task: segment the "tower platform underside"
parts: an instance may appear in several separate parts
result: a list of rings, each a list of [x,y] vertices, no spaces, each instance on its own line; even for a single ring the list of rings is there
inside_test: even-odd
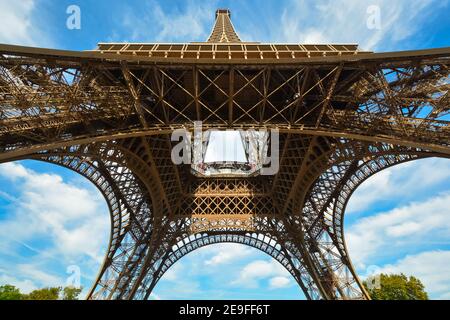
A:
[[[98,50],[79,52],[0,45],[0,162],[28,159],[46,161],[74,170],[96,185],[107,201],[111,216],[111,238],[105,259],[88,299],[147,299],[160,278],[179,259],[195,249],[215,243],[234,242],[254,247],[272,256],[290,272],[308,299],[370,299],[351,263],[344,239],[343,221],[346,205],[354,190],[371,175],[396,164],[427,157],[450,157],[450,48],[388,53],[374,53],[359,51],[356,45],[265,44],[242,42],[232,26],[229,10],[218,10],[213,30],[207,42],[183,44],[99,44]],[[170,156],[176,143],[170,136],[177,128],[193,133],[195,122],[201,122],[203,129],[228,130],[278,130],[279,169],[273,175],[225,176],[194,175],[190,164],[175,165]]]

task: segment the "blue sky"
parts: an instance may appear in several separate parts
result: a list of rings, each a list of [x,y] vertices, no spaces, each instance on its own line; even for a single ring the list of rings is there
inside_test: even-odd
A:
[[[334,42],[360,43],[363,49],[378,51],[401,50],[450,46],[449,1],[416,0],[408,1],[375,1],[345,0],[307,1],[298,0],[276,1],[47,1],[30,0],[16,1],[0,0],[0,43],[6,43],[76,50],[94,49],[97,42],[179,42],[202,41],[209,35],[216,8],[231,8],[234,25],[243,40],[249,41],[305,43]],[[64,285],[70,275],[67,271],[69,266],[78,266],[81,272],[81,283],[86,288],[90,287],[102,260],[109,235],[109,217],[105,203],[98,191],[87,181],[73,173],[53,165],[31,161],[0,164],[0,283],[12,283],[27,291],[47,285]],[[372,270],[413,274],[422,279],[433,298],[450,299],[450,211],[450,161],[443,159],[427,159],[400,165],[376,175],[364,183],[350,200],[345,228],[350,254],[359,273],[362,277]],[[163,299],[199,298],[297,299],[303,297],[290,275],[269,257],[252,248],[236,245],[214,245],[197,250],[183,258],[169,270],[155,289],[153,298]],[[81,9],[81,30],[66,29],[66,10],[69,5],[78,5]],[[375,4],[380,11],[380,27],[373,29],[367,28],[368,8]]]

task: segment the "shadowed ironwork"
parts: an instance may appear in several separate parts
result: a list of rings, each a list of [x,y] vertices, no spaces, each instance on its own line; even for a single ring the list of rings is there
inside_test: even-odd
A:
[[[449,94],[450,48],[402,52],[376,53],[360,51],[355,44],[326,45],[268,44],[241,41],[233,27],[229,10],[218,10],[213,30],[207,42],[182,44],[162,44],[140,43],[131,44],[101,43],[96,50],[80,52],[0,45],[0,162],[24,159],[37,159],[62,165],[85,176],[97,186],[107,200],[111,216],[111,237],[104,263],[89,295],[89,299],[146,299],[166,270],[183,255],[209,243],[232,242],[250,245],[268,253],[288,269],[309,299],[369,299],[351,263],[344,239],[343,222],[345,207],[351,194],[366,178],[387,167],[406,161],[427,157],[448,157],[450,153],[450,98]],[[175,165],[171,159],[171,133],[176,129],[194,130],[194,121],[202,121],[203,129],[278,129],[280,151],[279,170],[275,175],[205,176],[194,174],[190,165]]]

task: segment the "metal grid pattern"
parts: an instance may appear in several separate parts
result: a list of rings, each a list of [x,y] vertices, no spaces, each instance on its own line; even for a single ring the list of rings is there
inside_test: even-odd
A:
[[[346,204],[353,191],[368,177],[392,165],[420,158],[450,156],[450,48],[407,52],[359,54],[356,46],[318,46],[247,43],[241,42],[232,28],[229,12],[222,10],[217,13],[216,23],[209,42],[185,44],[101,44],[98,52],[74,52],[0,45],[0,162],[24,159],[38,159],[67,167],[83,175],[95,184],[105,197],[111,214],[111,237],[104,263],[89,295],[89,299],[146,299],[165,271],[183,255],[209,243],[236,242],[253,246],[271,255],[287,268],[309,299],[369,299],[352,266],[344,240],[343,221]],[[175,166],[171,160],[171,131],[181,128],[193,130],[193,121],[202,121],[204,129],[278,129],[280,133],[280,168],[275,176],[206,177],[192,174],[190,165]]]

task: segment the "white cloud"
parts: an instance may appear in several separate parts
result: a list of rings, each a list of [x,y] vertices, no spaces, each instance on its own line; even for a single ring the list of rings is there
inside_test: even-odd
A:
[[[273,288],[281,283],[279,277],[281,277],[289,279],[290,275],[286,269],[280,264],[275,260],[266,261],[264,260],[255,260],[246,265],[240,272],[238,278],[232,282],[234,285],[238,285],[244,287],[258,287],[258,280],[264,279],[271,278],[270,283],[271,287]],[[277,278],[274,281],[273,278]]]
[[[174,264],[162,278],[155,288],[155,292],[161,299],[230,299],[249,299],[292,298],[297,299],[302,296],[300,289],[294,286],[295,282],[283,266],[273,259],[267,258],[266,254],[257,249],[240,244],[230,243],[223,243],[206,246],[192,252]],[[235,253],[234,257],[228,254],[224,259],[220,252]],[[290,288],[291,292],[284,290],[275,291],[284,288]],[[259,287],[263,287],[270,290],[258,290]]]
[[[274,4],[262,4],[257,9],[242,3],[232,12],[236,26],[241,27],[237,31],[244,41],[262,41],[261,37],[269,42],[310,43],[358,43],[363,50],[389,50],[406,49],[407,41],[419,38],[421,26],[442,11],[441,8],[447,9],[448,0],[399,0],[394,2],[387,0],[374,0],[370,2],[355,0],[325,0],[319,1],[289,0],[284,3],[279,12]],[[184,5],[163,6],[153,0],[144,7],[145,14],[130,7],[124,9],[122,15],[122,31],[112,30],[110,41],[119,41],[122,34],[126,36],[126,41],[173,42],[205,41],[209,35],[214,21],[214,13],[218,6],[218,1],[189,1]],[[368,28],[367,23],[373,13],[367,10],[373,5],[380,9],[380,28]],[[429,39],[421,39],[422,45]],[[399,49],[399,44],[404,45]]]
[[[450,251],[428,251],[413,255],[409,255],[393,264],[385,265],[376,272],[383,273],[403,273],[408,276],[411,275],[416,277],[421,280],[425,287],[425,290],[430,294],[431,298],[438,299],[450,299],[450,280],[449,275],[450,255]]]
[[[197,277],[193,276],[192,271],[193,266],[188,263],[184,263],[185,260],[181,261],[178,261],[167,270],[158,283],[151,295],[151,299],[159,300],[163,299],[191,299],[192,295],[198,295],[202,292],[202,288],[199,283]]]
[[[150,295],[150,300],[161,300],[161,297],[158,295],[152,292]]]
[[[427,159],[410,162],[387,169],[371,177],[359,187],[349,201],[348,212],[357,212],[362,213],[367,217],[359,219],[354,223],[346,226],[346,238],[350,256],[359,271],[372,268],[377,264],[383,264],[387,261],[397,261],[396,263],[382,267],[381,272],[401,272],[416,276],[424,282],[428,291],[433,298],[445,298],[444,292],[437,284],[441,283],[446,289],[450,282],[448,271],[448,252],[429,251],[450,243],[450,222],[449,216],[450,194],[449,186],[450,170],[448,159]],[[383,212],[369,211],[369,208],[379,208],[379,206],[393,208]],[[424,251],[414,256],[405,254]]]
[[[215,9],[215,1],[199,2],[188,1],[182,11],[176,10],[176,6],[169,6],[173,10],[169,12],[163,8],[160,4],[155,1],[146,2],[146,6],[148,14],[143,14],[143,11],[136,12],[132,7],[124,8],[122,24],[130,35],[131,41],[177,42],[196,41],[205,41],[209,34],[211,26],[209,25],[213,20]]]
[[[45,43],[44,37],[40,32],[35,23],[33,23],[33,16],[36,4],[35,0],[24,0],[18,1],[0,0],[0,43],[5,43],[34,46],[38,43]]]
[[[5,163],[0,166],[0,175],[2,175],[6,177],[11,180],[17,180],[18,178],[22,178],[26,177],[29,173],[25,167],[21,165],[18,165],[14,163]]]
[[[450,180],[450,159],[445,159],[431,158],[404,163],[384,170],[372,176],[363,183],[355,192],[350,199],[347,208],[346,213],[360,212],[368,209],[372,207],[378,202],[394,201],[398,203],[400,201],[410,201],[433,191],[439,183],[444,183]]]
[[[227,264],[236,260],[243,259],[241,258],[247,257],[254,253],[254,250],[251,248],[241,244],[227,243],[225,244],[218,244],[214,246],[211,246],[211,249],[210,253],[216,253],[209,259],[205,260],[205,265],[218,265]]]
[[[178,281],[180,280],[179,276],[181,275],[179,274],[183,274],[183,269],[184,265],[180,262],[179,261],[174,264],[167,270],[163,276],[164,279],[170,281]]]
[[[23,277],[34,280],[39,283],[45,283],[46,286],[61,286],[65,281],[61,278],[50,274],[44,271],[37,269],[36,265],[28,264],[21,264],[17,266],[18,273]]]
[[[71,185],[63,181],[62,177],[54,174],[43,174],[32,171],[17,163],[5,163],[0,166],[0,175],[14,183],[20,192],[14,204],[15,208],[15,215],[11,218],[0,222],[0,233],[10,235],[15,241],[26,241],[38,235],[45,235],[51,238],[59,254],[63,254],[70,257],[75,255],[86,254],[96,259],[102,259],[104,252],[100,249],[104,246],[109,230],[109,224],[106,211],[101,215],[101,211],[104,207],[104,201],[98,192],[93,192],[94,188],[86,189]]]
[[[400,41],[406,39],[419,30],[422,23],[430,18],[432,12],[437,12],[436,6],[447,5],[447,2],[428,0],[400,0],[396,1],[382,0],[376,0],[369,2],[357,0],[329,0],[319,1],[293,0],[285,7],[281,20],[281,32],[276,32],[281,35],[280,41],[299,43],[359,43],[363,49],[370,50],[375,49],[382,43],[383,47],[391,49]],[[380,29],[368,29],[367,20],[370,16],[369,6],[377,6],[380,11]]]
[[[291,279],[287,277],[281,276],[276,276],[278,277],[274,277],[269,280],[269,287],[275,289],[288,287],[291,283]]]
[[[350,226],[346,234],[346,238],[350,255],[352,259],[358,266],[362,267],[377,255],[397,254],[401,248],[411,248],[428,245],[435,241],[448,241],[450,234],[450,219],[448,219],[449,213],[450,193],[445,193],[429,199],[426,201],[419,203],[414,202],[408,205],[390,210],[390,211],[361,219],[356,223]]]
[[[22,280],[16,278],[5,273],[0,274],[0,284],[7,284],[12,285],[19,289],[22,293],[29,293],[34,290],[38,288],[38,286],[32,281],[28,279]]]
[[[10,269],[0,270],[1,273],[0,278],[0,284],[9,284],[19,288],[22,293],[28,293],[39,288],[46,287],[56,287],[65,285],[65,280],[61,277],[42,270],[39,263],[28,263],[26,264],[18,264],[14,266],[14,269]]]
[[[2,237],[2,244],[0,248],[2,254],[9,257],[7,261],[7,272],[9,278],[19,278],[19,284],[30,289],[32,283],[41,286],[64,285],[62,279],[68,276],[65,269],[68,265],[77,264],[84,268],[81,275],[87,280],[91,281],[88,268],[92,268],[91,272],[96,273],[104,256],[110,228],[108,213],[105,201],[96,188],[87,181],[73,185],[65,181],[60,175],[39,173],[29,169],[18,163],[6,163],[0,165],[0,178],[13,185],[8,192],[15,194],[13,198],[7,198],[11,203],[9,211],[0,222],[0,233]],[[26,249],[32,254],[30,258],[13,255],[15,251]],[[55,262],[62,271],[58,277],[55,267]],[[28,259],[26,264],[16,262]],[[55,276],[49,274],[48,270],[55,272]]]

